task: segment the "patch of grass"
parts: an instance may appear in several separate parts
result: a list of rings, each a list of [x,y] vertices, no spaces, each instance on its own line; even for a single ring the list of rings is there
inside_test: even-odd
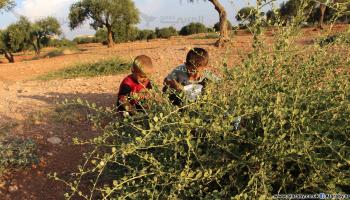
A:
[[[350,33],[337,33],[339,34],[325,36],[320,38],[317,40],[315,41],[322,47],[326,46],[327,45],[331,45],[337,43],[350,44]]]
[[[58,123],[76,124],[80,123],[87,120],[88,108],[85,107],[77,104],[72,104],[74,103],[70,104],[61,104],[58,106],[56,108],[54,112],[52,117],[55,122]]]
[[[36,145],[33,140],[23,139],[17,139],[19,138],[11,139],[7,137],[12,128],[16,127],[19,124],[15,123],[9,123],[1,126],[0,129],[0,176],[10,168],[24,167],[37,162],[38,160],[36,153]]]
[[[202,35],[198,35],[193,37],[193,39],[215,39],[219,38],[219,34],[215,33],[207,33],[209,34]]]
[[[0,141],[4,139],[8,134],[11,130],[13,128],[17,126],[19,124],[15,122],[11,122],[9,123],[5,123],[7,124],[0,125]]]
[[[37,148],[35,142],[31,140],[17,139],[12,139],[14,140],[10,140],[0,141],[0,175],[10,168],[16,167],[16,168],[20,167],[24,167],[37,162],[38,160],[36,153],[35,153]]]
[[[130,69],[130,63],[125,62],[119,59],[109,59],[111,60],[106,60],[93,63],[82,64],[78,64],[68,68],[54,72],[49,73],[38,77],[37,80],[42,80],[44,81],[56,79],[71,79],[81,77],[90,77],[110,75],[114,75],[118,74],[123,73]]]

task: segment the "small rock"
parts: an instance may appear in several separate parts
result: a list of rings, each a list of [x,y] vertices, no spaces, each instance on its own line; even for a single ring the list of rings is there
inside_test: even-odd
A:
[[[11,185],[10,187],[9,185],[8,191],[11,193],[18,191],[18,186],[16,185]]]
[[[53,156],[53,153],[49,152],[46,154],[49,156]]]
[[[61,143],[62,141],[60,138],[56,137],[50,137],[52,138],[48,138],[47,141],[52,144],[56,145]]]

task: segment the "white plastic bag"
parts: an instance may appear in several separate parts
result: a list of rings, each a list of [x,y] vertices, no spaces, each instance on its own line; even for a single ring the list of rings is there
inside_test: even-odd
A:
[[[184,86],[184,91],[187,98],[187,99],[192,100],[192,101],[197,99],[202,93],[203,87],[203,85],[197,84],[189,84],[191,85]]]

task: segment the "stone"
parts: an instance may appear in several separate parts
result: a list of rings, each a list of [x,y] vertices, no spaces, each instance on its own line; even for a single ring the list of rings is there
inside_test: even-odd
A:
[[[48,142],[55,145],[59,144],[63,141],[58,137],[51,137],[47,139]]]
[[[9,185],[8,191],[11,193],[18,191],[18,186],[16,185],[11,185],[10,187]]]

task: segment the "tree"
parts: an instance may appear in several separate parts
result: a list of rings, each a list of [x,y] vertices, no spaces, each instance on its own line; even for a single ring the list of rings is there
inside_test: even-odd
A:
[[[51,36],[59,35],[63,32],[61,32],[61,27],[57,19],[53,17],[48,17],[37,21],[33,24],[31,33],[32,39],[32,44],[34,48],[37,55],[40,55],[41,49],[42,44],[44,44],[44,41],[49,41]]]
[[[4,54],[5,58],[11,63],[14,63],[15,62],[13,54],[8,50],[8,47],[6,42],[5,39],[7,33],[5,31],[1,31],[0,29],[0,54]]]
[[[139,12],[134,5],[133,1],[129,0],[80,0],[72,5],[70,9],[69,19],[71,30],[76,28],[87,20],[91,20],[90,26],[96,30],[103,28],[107,28],[108,42],[108,46],[111,47],[114,45],[113,27],[124,26],[130,27],[135,24],[139,23]]]
[[[213,26],[214,31],[218,32],[219,30],[220,32],[220,22],[216,22],[218,23],[214,24],[214,28]],[[233,28],[233,27],[230,21],[227,21],[227,26],[228,30],[232,30]]]
[[[155,39],[157,37],[155,31],[153,30],[141,30],[139,33],[138,37],[136,38],[139,40],[148,40],[146,41],[153,39]]]
[[[248,22],[250,24],[254,24],[258,17],[258,15],[263,15],[263,13],[258,13],[258,10],[256,8],[252,7],[245,7],[241,9],[235,17],[238,20],[236,21],[244,22]]]
[[[278,14],[277,12],[273,10],[269,10],[268,12],[267,10],[266,17],[266,18],[268,22],[268,24],[273,25],[277,22],[278,18]]]
[[[5,56],[11,63],[15,62],[13,55],[13,53],[28,49],[31,43],[31,39],[30,35],[31,29],[31,25],[30,21],[26,18],[22,16],[23,17],[20,17],[19,21],[14,24],[10,25],[7,29],[3,31],[1,35],[1,39],[0,52],[5,55]]]
[[[191,23],[187,25],[183,27],[182,27],[179,33],[181,35],[185,35],[183,36],[194,34],[202,33],[207,32],[208,29],[207,28],[204,24],[200,23]]]
[[[15,7],[15,2],[12,0],[0,0],[0,10],[4,9],[7,10],[11,9],[14,5]]]
[[[223,47],[230,41],[228,28],[226,27],[228,26],[227,13],[224,7],[219,1],[220,0],[207,0],[210,2],[214,5],[215,9],[218,13],[219,15],[220,31],[220,35],[219,40],[214,44],[218,47]],[[189,0],[190,2],[194,2],[194,0]]]
[[[171,26],[167,28],[160,28],[162,29],[157,28],[155,29],[155,33],[157,37],[158,38],[162,38],[169,39],[169,38],[178,34],[176,29],[173,27]]]
[[[327,14],[331,13],[332,15],[332,10],[331,6],[335,6],[334,7],[338,4],[338,5],[341,3],[345,5],[345,9],[346,13],[343,14],[340,18],[341,21],[347,21],[349,16],[350,16],[349,11],[350,13],[350,4],[348,0],[332,0],[328,1],[324,0],[321,0],[320,4],[319,5],[319,9],[320,13],[319,18],[319,28],[323,30],[323,26],[324,22],[327,18]],[[334,13],[334,8],[333,11]],[[327,12],[328,10],[328,13]]]

